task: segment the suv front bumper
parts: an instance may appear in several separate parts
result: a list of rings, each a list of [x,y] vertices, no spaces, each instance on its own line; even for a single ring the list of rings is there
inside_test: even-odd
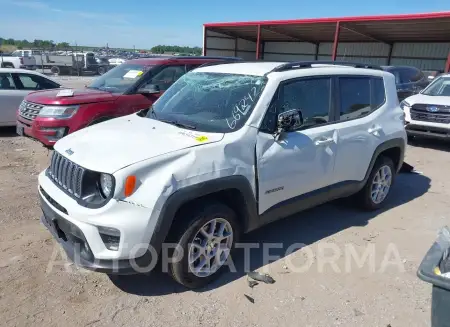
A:
[[[408,136],[414,136],[430,138],[450,139],[450,126],[445,126],[445,127],[426,124],[406,123],[405,128]],[[443,124],[438,124],[441,125]]]
[[[149,244],[155,228],[150,219],[151,215],[150,209],[123,202],[112,200],[111,204],[101,209],[89,209],[79,206],[76,201],[65,194],[46,176],[44,170],[39,177],[39,194],[43,215],[40,220],[61,245],[69,258],[77,265],[91,270],[113,274],[129,274],[149,271],[156,263],[158,256],[157,247]],[[98,226],[115,228],[120,231],[120,242],[117,250],[111,250],[107,248],[100,234]],[[82,213],[90,211],[90,215]]]
[[[48,147],[52,147],[57,141],[63,137],[68,134],[70,121],[68,120],[42,119],[38,117],[34,120],[29,120],[17,115],[17,129],[21,129],[23,131],[23,135],[30,137],[39,141],[43,144]]]

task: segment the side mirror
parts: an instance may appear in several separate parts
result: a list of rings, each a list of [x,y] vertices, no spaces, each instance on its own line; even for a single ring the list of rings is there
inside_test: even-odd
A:
[[[141,88],[136,92],[139,94],[156,94],[160,93],[160,90],[158,85],[150,84]]]
[[[301,110],[297,109],[293,109],[279,114],[277,118],[277,129],[275,133],[275,137],[278,141],[279,136],[284,132],[287,132],[295,130],[299,128],[303,125],[303,116]]]

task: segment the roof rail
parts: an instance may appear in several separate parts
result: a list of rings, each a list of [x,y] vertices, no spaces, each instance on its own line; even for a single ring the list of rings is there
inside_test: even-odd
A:
[[[225,64],[238,63],[242,63],[246,62],[239,58],[235,59],[229,59],[221,58],[223,60],[221,60],[205,63],[196,68],[211,66]]]
[[[357,68],[362,68],[380,70],[384,69],[380,66],[368,64],[340,61],[300,61],[298,62],[291,62],[280,65],[276,67],[266,74],[266,75],[273,72],[280,72],[297,69],[309,68],[313,68],[312,64],[313,65],[326,65],[345,66]]]
[[[218,56],[177,56],[173,55],[175,56],[170,56],[171,59],[193,59],[213,59],[228,60],[241,61],[244,59],[237,57]]]

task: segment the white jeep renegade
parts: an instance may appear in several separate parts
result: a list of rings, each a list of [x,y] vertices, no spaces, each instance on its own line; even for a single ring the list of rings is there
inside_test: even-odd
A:
[[[176,249],[168,252],[172,260],[168,267],[176,281],[190,288],[202,286],[218,276],[240,234],[250,231],[270,222],[331,200],[354,195],[356,203],[369,210],[377,209],[385,202],[403,160],[406,141],[403,112],[399,106],[394,76],[378,67],[357,64],[308,62],[286,63],[265,62],[243,63],[207,64],[181,77],[149,109],[83,129],[57,141],[50,166],[39,175],[39,191],[43,213],[42,221],[62,245],[70,258],[86,268],[107,273],[131,273],[162,256],[163,244],[176,243]]]
[[[438,77],[423,90],[420,93],[407,98],[399,104],[405,113],[405,117],[406,129],[408,136],[446,139],[450,139],[450,74],[446,74]]]

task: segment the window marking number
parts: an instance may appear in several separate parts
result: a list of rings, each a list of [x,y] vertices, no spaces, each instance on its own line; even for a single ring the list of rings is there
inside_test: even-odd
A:
[[[227,117],[226,121],[230,129],[235,129],[237,125],[237,122],[244,116],[246,116],[250,108],[253,104],[257,94],[257,90],[256,87],[252,87],[251,91],[246,95],[237,103],[232,111],[233,120],[229,121]]]

